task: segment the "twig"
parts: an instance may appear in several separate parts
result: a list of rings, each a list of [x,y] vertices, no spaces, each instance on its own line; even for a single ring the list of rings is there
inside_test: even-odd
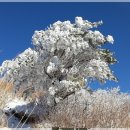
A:
[[[37,102],[35,102],[35,105],[30,113],[21,127],[22,128],[25,124],[33,112],[36,106],[37,106]]]
[[[8,122],[16,113],[17,112],[13,113],[9,119],[7,121],[7,125],[8,127]]]
[[[16,127],[17,129],[18,127],[22,121],[25,116],[27,112],[27,109],[25,113],[24,114],[24,115],[19,122]]]

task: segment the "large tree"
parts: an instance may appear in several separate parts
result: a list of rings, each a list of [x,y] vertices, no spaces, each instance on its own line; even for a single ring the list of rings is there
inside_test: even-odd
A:
[[[110,64],[114,64],[117,60],[113,57],[113,53],[106,49],[102,49],[102,45],[109,43],[114,43],[113,37],[109,35],[105,36],[100,32],[94,29],[103,23],[102,21],[96,22],[91,22],[82,19],[82,17],[75,17],[75,23],[71,23],[70,21],[63,21],[65,22],[58,21],[51,25],[47,29],[39,31],[35,31],[34,35],[32,37],[32,43],[35,47],[33,49],[29,48],[22,53],[18,55],[15,59],[11,60],[4,61],[0,69],[0,73],[3,79],[7,81],[11,81],[14,85],[15,91],[18,91],[21,87],[24,89],[30,88],[36,90],[40,89],[45,90],[50,95],[49,97],[56,103],[65,98],[69,95],[80,89],[85,87],[85,82],[87,83],[90,78],[98,80],[101,82],[105,82],[107,80],[117,80],[113,74],[109,67]],[[48,103],[52,104],[51,100],[49,99]]]

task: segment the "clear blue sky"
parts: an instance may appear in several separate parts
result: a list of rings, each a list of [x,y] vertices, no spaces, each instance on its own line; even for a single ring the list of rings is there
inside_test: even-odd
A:
[[[95,22],[96,21],[103,20],[104,24],[98,28],[104,35],[110,34],[114,36],[115,41],[115,45],[106,45],[110,50],[115,52],[115,55],[119,62],[111,67],[117,77],[118,77],[119,81],[118,83],[108,82],[104,85],[96,84],[98,83],[93,83],[92,86],[95,89],[100,87],[104,88],[109,87],[114,87],[119,85],[123,92],[130,92],[130,3],[0,3],[0,64],[5,60],[14,58],[18,54],[25,50],[27,47],[32,47],[31,42],[31,38],[33,34],[34,30],[40,30],[46,28],[50,24],[58,20],[62,21],[67,20],[74,22],[75,16],[81,16],[85,19]]]

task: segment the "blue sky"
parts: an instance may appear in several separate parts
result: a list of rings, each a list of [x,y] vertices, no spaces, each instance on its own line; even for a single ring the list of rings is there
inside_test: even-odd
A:
[[[106,45],[107,48],[115,52],[115,55],[119,62],[119,63],[112,66],[111,68],[115,73],[119,81],[118,83],[112,82],[108,82],[104,85],[101,85],[96,82],[92,84],[92,89],[96,89],[100,87],[103,88],[108,88],[120,86],[122,92],[130,92],[130,87],[129,89],[130,81],[130,3],[0,3],[0,64],[5,60],[14,58],[15,56],[23,51],[29,47],[32,47],[31,42],[31,38],[35,30],[39,30],[44,29],[55,21],[60,20],[62,21],[67,20],[74,22],[74,18],[77,16],[80,16],[88,20],[93,22],[103,20],[104,24],[97,29],[105,35],[112,34],[115,40],[114,45]]]

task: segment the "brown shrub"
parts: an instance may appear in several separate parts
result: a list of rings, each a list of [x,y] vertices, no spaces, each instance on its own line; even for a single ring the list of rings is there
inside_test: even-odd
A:
[[[130,116],[129,112],[130,112],[129,96],[126,94],[121,93],[119,92],[115,89],[111,90],[101,90],[96,92],[92,94],[88,94],[85,99],[80,95],[72,96],[70,99],[68,98],[61,102],[55,107],[52,110],[49,116],[50,122],[54,124],[53,125],[54,127],[69,128],[93,128],[97,127],[104,128],[112,128],[110,127],[117,128],[126,128],[130,127]],[[78,99],[82,97],[82,101]]]

